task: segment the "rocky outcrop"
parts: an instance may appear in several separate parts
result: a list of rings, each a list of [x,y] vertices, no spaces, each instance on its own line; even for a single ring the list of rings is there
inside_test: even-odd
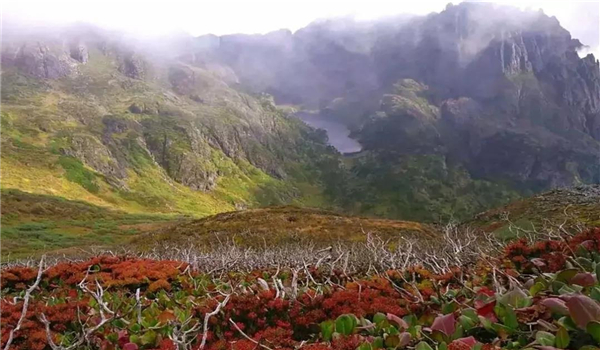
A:
[[[206,160],[199,158],[195,153],[187,153],[175,162],[180,166],[178,168],[171,171],[173,178],[178,182],[194,190],[207,192],[213,190],[217,185],[218,174],[216,170],[205,166]]]
[[[121,73],[130,78],[137,79],[144,79],[147,72],[146,65],[143,59],[138,55],[134,53],[128,53],[121,57],[119,68],[118,68]]]
[[[99,140],[91,135],[81,134],[76,134],[70,137],[70,142],[69,147],[63,149],[63,154],[77,158],[83,163],[104,176],[108,183],[120,189],[127,189],[126,178],[127,180],[127,168],[126,164],[120,164],[118,160],[114,157],[111,151]]]
[[[82,43],[72,43],[70,49],[70,57],[79,62],[84,64],[88,62],[89,57],[89,53],[86,45]]]
[[[26,74],[39,78],[50,79],[55,79],[73,74],[76,70],[78,62],[71,58],[69,54],[61,44],[54,43],[50,44],[35,42],[28,42],[21,45],[3,45],[2,54],[2,64],[9,66],[14,66]]]

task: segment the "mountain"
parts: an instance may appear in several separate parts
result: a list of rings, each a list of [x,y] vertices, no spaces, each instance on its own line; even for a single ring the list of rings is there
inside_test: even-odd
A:
[[[319,207],[356,214],[432,222],[465,217],[547,189],[600,182],[600,68],[593,54],[580,58],[577,51],[584,47],[554,17],[490,3],[462,3],[426,16],[397,16],[366,23],[343,19],[318,21],[293,33],[284,29],[263,35],[192,36],[179,34],[150,41],[85,25],[43,31],[7,24],[3,33],[2,60],[2,187],[84,201],[128,212],[188,214],[202,216],[237,209],[286,204]],[[304,125],[294,114],[329,127],[332,137],[350,137],[345,143],[353,153],[344,155],[328,144],[327,134]]]
[[[2,60],[2,188],[59,196],[132,212],[186,213],[199,216],[246,207],[287,203],[317,206],[328,205],[326,181],[341,168],[339,154],[327,144],[325,136],[282,112],[267,95],[245,93],[235,88],[238,77],[227,66],[215,65],[209,68],[190,65],[176,58],[178,38],[171,38],[162,43],[149,43],[84,25],[42,32],[7,26],[3,33]]]
[[[380,202],[386,209],[380,210],[365,197],[374,192],[384,197],[391,191],[400,194],[412,165],[425,170],[429,164],[436,169],[422,176],[444,189],[436,193],[427,185],[418,185],[422,197],[434,197],[450,205],[455,212],[462,205],[451,200],[478,187],[504,201],[547,189],[600,181],[600,72],[597,59],[592,55],[580,58],[577,52],[584,46],[564,29],[556,19],[541,12],[523,11],[511,7],[487,3],[463,3],[447,6],[444,11],[421,17],[392,18],[371,23],[340,19],[314,23],[294,33],[280,31],[262,35],[240,35],[224,36],[195,52],[195,61],[215,59],[226,63],[240,75],[241,83],[250,88],[273,93],[277,102],[293,104],[306,109],[320,108],[321,118],[341,121],[353,130],[352,136],[363,146],[363,152],[353,170],[355,184],[359,184],[362,211],[398,217],[406,208],[400,203],[414,200],[418,193]],[[470,186],[456,186],[456,180],[445,174],[450,171],[463,174],[462,179]],[[487,202],[480,194],[464,202]]]

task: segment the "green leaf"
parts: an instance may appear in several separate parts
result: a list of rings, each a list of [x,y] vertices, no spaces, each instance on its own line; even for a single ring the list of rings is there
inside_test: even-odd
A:
[[[437,350],[448,350],[448,347],[446,343],[444,342],[442,342],[438,345]]]
[[[391,325],[386,328],[386,333],[388,333],[390,335],[398,335],[400,333],[398,329],[395,326]]]
[[[493,330],[500,335],[511,335],[514,331],[514,330],[502,324],[496,323],[495,322],[492,326]]]
[[[455,332],[452,335],[452,339],[458,339],[463,337],[464,331],[462,325],[458,324],[460,325],[456,326]]]
[[[391,335],[385,338],[385,346],[389,348],[395,348],[399,345],[400,341],[400,339],[399,335]]]
[[[448,299],[454,299],[456,297],[457,293],[457,291],[450,289],[443,295]]]
[[[131,325],[130,324],[129,330],[134,333],[138,333],[140,332],[142,327],[141,326],[140,324],[135,323]]]
[[[406,323],[410,326],[417,326],[418,324],[418,318],[413,314],[411,314],[404,317],[403,318]]]
[[[351,335],[354,331],[355,328],[357,324],[356,317],[353,315],[346,314],[338,317],[335,322],[335,331],[343,335]]]
[[[373,323],[378,324],[378,325],[384,321],[387,321],[387,318],[385,314],[381,313],[376,313],[373,317]]]
[[[415,326],[410,326],[408,330],[406,331],[414,338],[420,338],[420,334],[422,326],[417,325]]]
[[[110,342],[114,344],[116,344],[118,340],[119,336],[118,333],[114,332],[116,333],[111,333],[106,336],[106,339]]]
[[[423,341],[421,341],[416,345],[415,350],[433,350],[430,345]]]
[[[575,259],[579,265],[580,265],[587,271],[591,271],[593,267],[593,263],[592,260],[589,259],[584,257],[579,257]]]
[[[327,342],[331,341],[335,328],[334,322],[330,320],[326,321],[321,322],[320,327],[321,329],[322,339]]]
[[[591,288],[590,293],[590,297],[595,300],[600,302],[600,287],[596,286],[595,286]],[[600,276],[596,277],[599,278],[600,278]],[[598,265],[599,267],[600,265],[600,264]]]
[[[553,293],[556,294],[558,294],[560,289],[567,284],[564,283],[559,281],[553,281],[551,285]]]
[[[373,349],[371,344],[367,342],[365,342],[358,346],[357,350],[371,350]]]
[[[499,298],[499,302],[504,305],[511,306],[515,308],[521,308],[530,306],[532,302],[530,297],[522,290],[518,288],[514,288],[514,289],[506,293]]]
[[[141,344],[141,341],[139,336],[134,334],[129,336],[129,340],[131,343],[140,344]]]
[[[536,342],[541,345],[544,346],[554,346],[555,344],[555,336],[552,334],[548,332],[542,331],[538,331],[535,336]]]
[[[442,332],[434,329],[430,336],[432,339],[439,343],[440,342],[449,341],[451,340],[451,336],[448,336]]]
[[[142,326],[145,328],[152,328],[158,325],[160,321],[158,319],[154,318],[155,319],[143,319],[142,322]]]
[[[513,330],[517,329],[519,325],[516,314],[513,309],[514,308],[508,307],[506,307],[504,319],[504,325]]]
[[[479,316],[479,319],[483,327],[487,330],[493,332],[495,332],[492,321],[482,316]]]
[[[568,332],[566,328],[562,327],[560,327],[556,335],[556,347],[563,349],[567,348],[570,342],[570,337]]]
[[[384,341],[382,337],[375,337],[372,343],[373,350],[374,349],[380,349],[384,347]]]
[[[141,340],[142,345],[156,345],[155,342],[156,344],[157,335],[155,331],[151,330],[149,330],[149,331],[143,334],[140,340]]]
[[[571,317],[567,316],[563,316],[565,317],[561,317],[558,321],[559,324],[567,329],[567,330],[574,331],[578,330],[578,328],[577,326]]]
[[[463,315],[471,319],[474,323],[478,323],[479,321],[478,315],[476,310],[473,308],[462,309],[462,315]]]
[[[583,288],[582,286],[576,285],[572,284],[574,285],[564,285],[558,290],[558,294],[561,295],[573,294],[578,292],[582,290]]]
[[[596,321],[592,321],[587,324],[586,329],[587,333],[591,335],[598,344],[600,344],[600,322]]]
[[[466,316],[462,315],[460,317],[459,315],[458,321],[465,331],[468,331],[476,326],[476,323],[470,318]]]
[[[565,283],[569,283],[569,281],[580,271],[577,269],[572,268],[574,269],[566,269],[561,271],[557,273],[556,278],[556,280]]]
[[[531,296],[535,296],[536,295],[541,291],[545,289],[546,287],[545,285],[539,282],[536,282],[529,290]]]
[[[119,318],[120,319],[115,319],[112,323],[114,327],[121,329],[123,329],[127,327],[127,326],[123,320]]]
[[[454,302],[456,301],[451,301],[453,302],[445,303],[442,307],[442,313],[446,315],[447,314],[453,313],[458,307],[458,303]]]

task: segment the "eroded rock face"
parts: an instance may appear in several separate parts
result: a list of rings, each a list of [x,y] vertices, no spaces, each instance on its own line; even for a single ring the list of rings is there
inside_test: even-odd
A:
[[[17,47],[13,46],[6,47],[3,51],[3,62],[15,66],[23,72],[36,78],[55,79],[72,74],[76,71],[77,61],[73,60],[62,45],[50,45],[42,43],[29,42]]]
[[[88,62],[89,56],[88,50],[86,45],[82,43],[72,43],[70,49],[70,57],[79,62],[84,64]]]
[[[119,67],[119,71],[128,77],[135,79],[143,79],[146,74],[146,65],[141,57],[133,53],[129,53],[124,55],[121,59]]]
[[[127,168],[125,164],[120,164],[110,150],[98,139],[90,135],[73,135],[70,139],[70,147],[63,150],[63,154],[77,158],[85,164],[104,176],[111,185],[121,189],[127,189],[126,181],[127,177]]]
[[[207,160],[198,159],[197,155],[192,153],[188,153],[183,155],[180,159],[175,162],[180,166],[176,169],[172,169],[173,178],[178,182],[194,190],[207,192],[212,190],[216,187],[218,175],[215,169],[210,169],[202,164]]]

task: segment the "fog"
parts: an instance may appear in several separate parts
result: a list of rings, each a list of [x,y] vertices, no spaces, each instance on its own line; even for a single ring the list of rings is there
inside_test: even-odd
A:
[[[212,34],[221,35],[237,33],[264,33],[284,28],[295,31],[318,19],[345,16],[353,17],[359,20],[369,20],[403,13],[420,15],[443,10],[449,0],[417,1],[387,1],[377,0],[367,1],[309,0],[305,1],[295,0],[282,1],[274,0],[244,1],[245,0],[199,1],[173,0],[167,1],[111,0],[100,1],[62,0],[10,0],[3,3],[3,19],[16,19],[26,22],[30,26],[65,24],[71,22],[87,22],[114,29],[124,30],[144,36],[154,36],[177,32],[185,32],[193,35]],[[546,14],[557,17],[563,26],[571,32],[573,36],[589,47],[586,51],[598,53],[599,41],[599,17],[600,7],[598,1],[577,2],[573,1],[523,1],[511,0],[497,2],[521,7],[535,9],[542,8]],[[451,1],[456,4],[461,1]]]

